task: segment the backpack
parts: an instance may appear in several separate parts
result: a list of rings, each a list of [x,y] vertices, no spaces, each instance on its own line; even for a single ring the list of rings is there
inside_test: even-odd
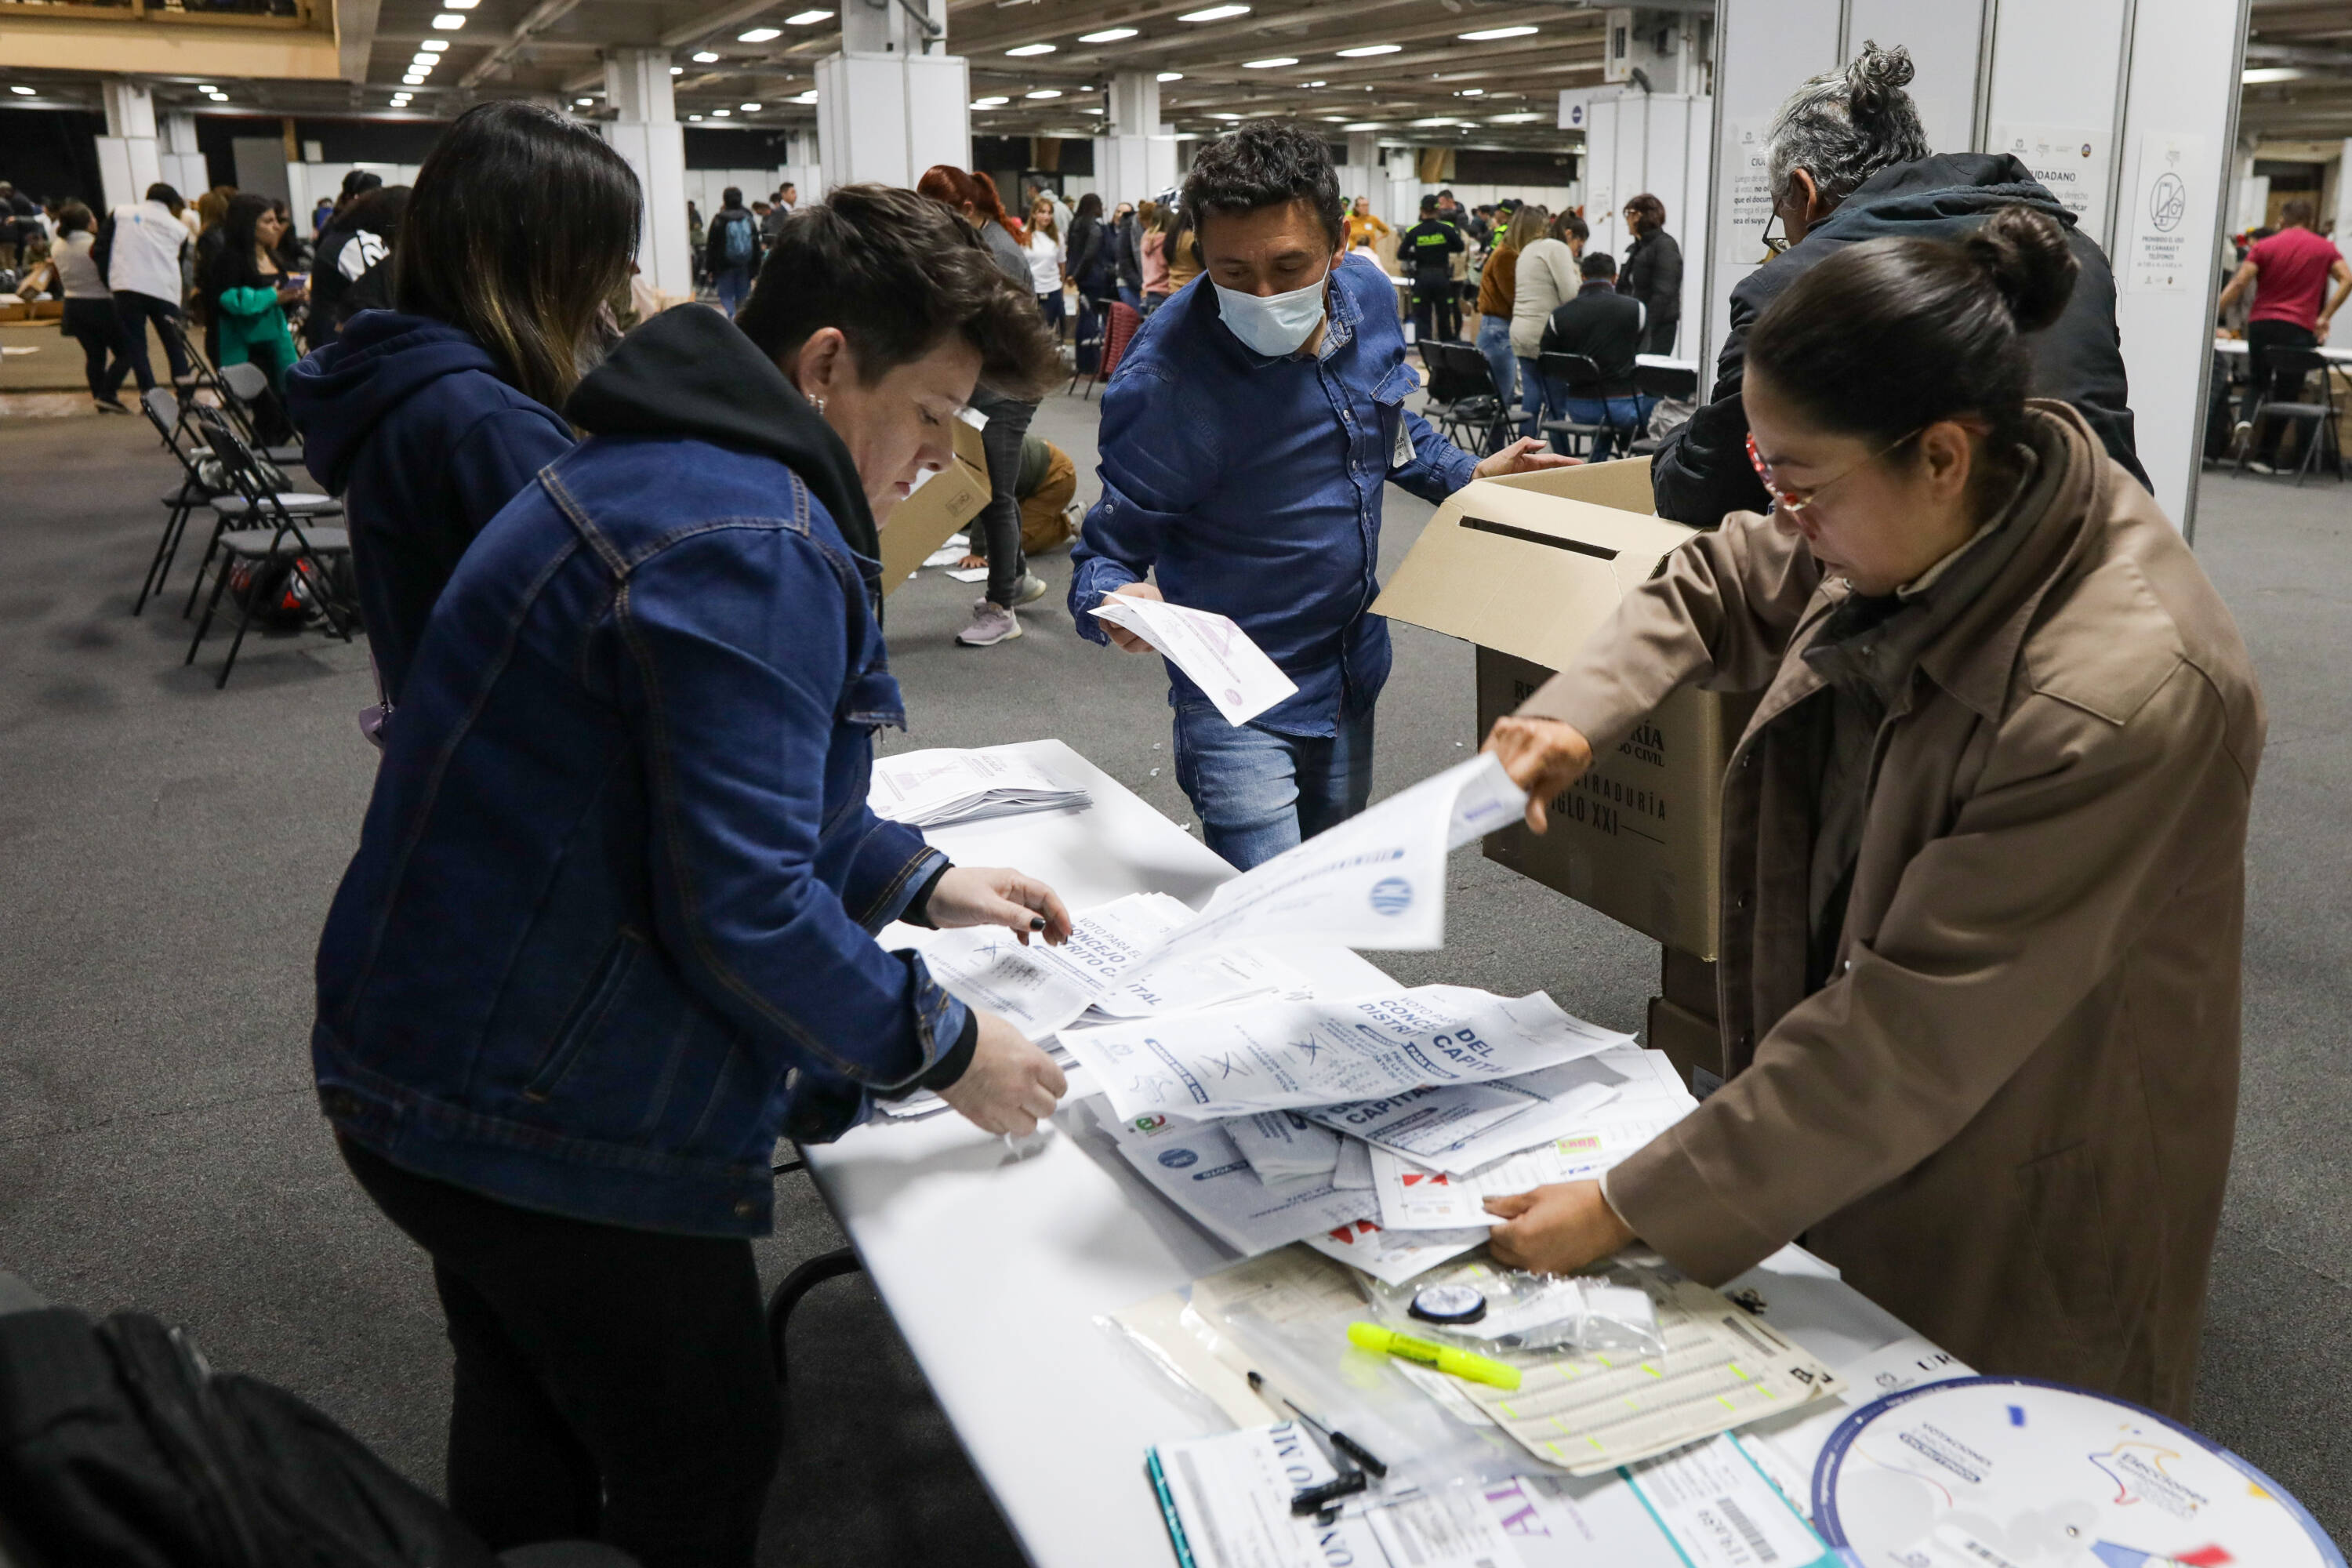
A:
[[[350,579],[349,556],[338,554],[323,558],[320,568],[299,557],[278,557],[255,561],[240,560],[232,567],[228,589],[252,624],[266,631],[290,631],[324,622],[328,603],[347,604],[352,600],[355,586]]]
[[[730,268],[749,266],[755,258],[756,246],[751,219],[747,216],[730,217],[722,251],[725,260]]]

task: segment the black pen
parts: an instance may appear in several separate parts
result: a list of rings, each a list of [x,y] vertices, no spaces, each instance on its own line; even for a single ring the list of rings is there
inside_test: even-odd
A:
[[[1385,1478],[1387,1466],[1367,1448],[1342,1432],[1335,1430],[1310,1415],[1288,1396],[1274,1387],[1270,1379],[1255,1370],[1245,1373],[1253,1393],[1278,1402],[1323,1438],[1334,1452],[1335,1466],[1344,1471],[1349,1466],[1339,1461],[1343,1456],[1378,1478]]]

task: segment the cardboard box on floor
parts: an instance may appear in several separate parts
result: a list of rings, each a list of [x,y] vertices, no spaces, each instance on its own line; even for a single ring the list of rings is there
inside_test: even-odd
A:
[[[1695,530],[1654,515],[1647,459],[1632,459],[1472,482],[1438,510],[1373,607],[1373,612],[1475,643],[1478,736],[1572,658],[1591,633]],[[1754,702],[1688,688],[1674,695],[1551,806],[1551,830],[1538,838],[1521,825],[1485,839],[1486,857],[1643,931],[1708,973],[1706,984],[1652,1003],[1652,1045],[1668,1051],[1686,1075],[1694,1061],[1717,1071],[1711,973],[1718,944],[1720,784],[1727,760]]]
[[[885,596],[895,592],[952,535],[978,515],[992,495],[980,429],[961,417],[952,426],[953,458],[949,467],[930,474],[910,495],[897,503],[879,526]]]

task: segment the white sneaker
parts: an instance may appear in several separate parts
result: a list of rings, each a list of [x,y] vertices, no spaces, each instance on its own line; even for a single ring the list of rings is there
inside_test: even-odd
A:
[[[972,621],[956,635],[955,641],[961,646],[979,647],[992,646],[1023,636],[1022,629],[1015,612],[1009,607],[999,606],[984,599],[974,604]]]
[[[1045,596],[1048,588],[1046,582],[1036,574],[1024,572],[1023,580],[1017,590],[1015,604],[1020,606],[1031,604]]]

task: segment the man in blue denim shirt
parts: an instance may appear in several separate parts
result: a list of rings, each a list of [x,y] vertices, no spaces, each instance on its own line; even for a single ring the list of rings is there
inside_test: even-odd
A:
[[[1198,158],[1184,187],[1185,226],[1199,237],[1205,281],[1181,289],[1133,341],[1105,395],[1100,440],[1102,494],[1075,550],[1069,605],[1082,636],[1136,652],[1153,652],[1143,638],[1096,621],[1092,610],[1109,593],[1156,598],[1230,616],[1299,687],[1297,692],[1244,726],[1230,726],[1197,686],[1171,666],[1177,773],[1213,850],[1248,869],[1363,808],[1370,789],[1374,702],[1390,669],[1386,623],[1367,614],[1374,598],[1383,486],[1390,480],[1436,502],[1472,479],[1565,463],[1524,439],[1480,463],[1403,406],[1419,380],[1406,365],[1391,281],[1366,258],[1348,259],[1337,181],[1323,141],[1294,124],[1258,121],[1213,142]]]

